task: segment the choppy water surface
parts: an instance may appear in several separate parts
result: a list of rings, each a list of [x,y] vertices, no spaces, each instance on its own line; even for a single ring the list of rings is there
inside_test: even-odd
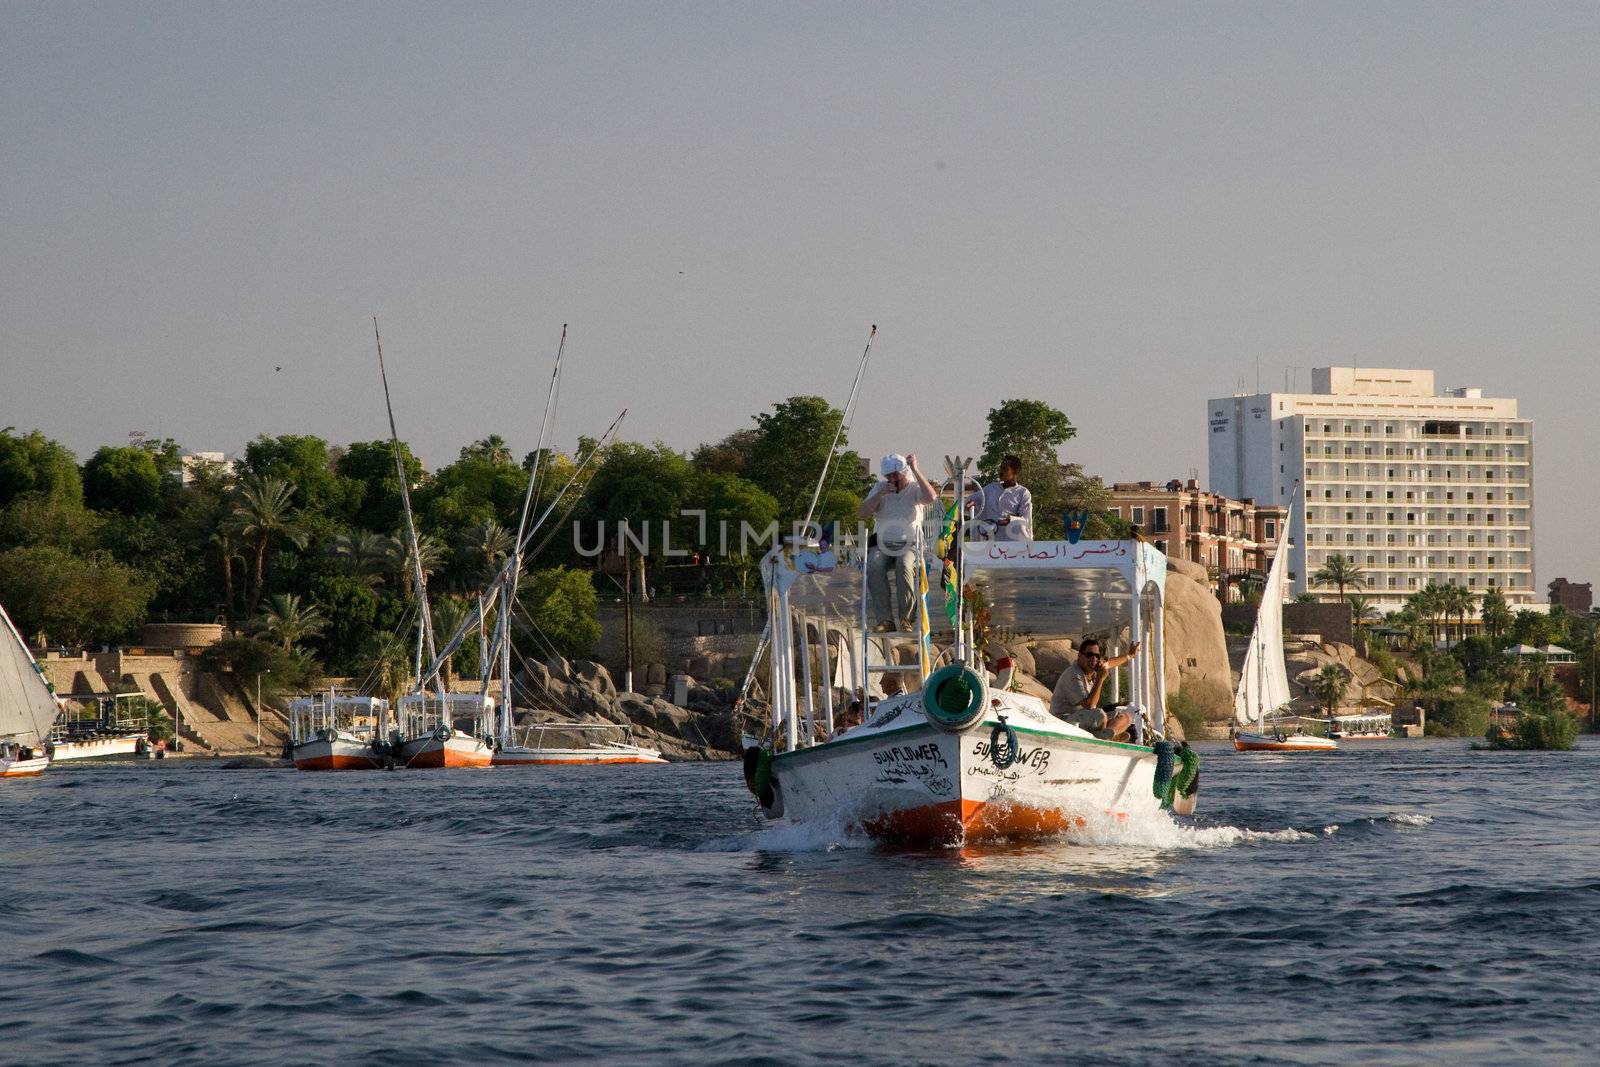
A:
[[[323,775],[176,764],[55,768],[44,778],[0,785],[7,965],[0,974],[0,1061],[44,1063],[404,1063],[511,1060],[727,1063],[1056,1061],[1060,1062],[1591,1062],[1600,953],[1600,748],[1565,754],[1478,754],[1459,742],[1350,743],[1338,755],[1243,755],[1205,748],[1201,816],[1192,822],[1089,828],[1069,840],[915,853],[761,826],[733,764]]]

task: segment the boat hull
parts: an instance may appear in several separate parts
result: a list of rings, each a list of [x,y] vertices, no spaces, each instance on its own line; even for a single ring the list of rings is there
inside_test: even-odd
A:
[[[25,759],[14,759],[0,758],[0,778],[20,778],[35,777],[43,774],[50,765],[51,761],[48,757],[41,756]]]
[[[447,740],[441,740],[433,734],[407,741],[403,744],[400,763],[409,769],[488,767],[492,762],[492,750],[479,738],[455,731]]]
[[[103,761],[140,759],[149,757],[148,742],[143,734],[125,736],[92,738],[54,742],[52,746],[51,759],[57,763],[72,761]]]
[[[1338,743],[1332,739],[1309,735],[1268,735],[1245,733],[1237,733],[1234,738],[1234,748],[1238,751],[1307,752],[1322,752],[1337,751]]]
[[[573,765],[584,766],[622,764],[663,764],[667,762],[656,751],[645,749],[586,749],[518,748],[512,747],[493,752],[491,766]]]
[[[330,741],[321,739],[303,742],[294,746],[290,754],[296,769],[312,771],[341,770],[366,770],[381,769],[384,765],[383,758],[373,753],[369,743],[340,739]]]
[[[1160,811],[1153,789],[1155,757],[1151,748],[1016,726],[1020,750],[1008,767],[997,764],[991,746],[993,724],[986,722],[960,735],[943,732],[925,722],[841,739],[777,756],[772,763],[783,820],[798,822],[839,822],[879,839],[931,844],[1050,835],[1104,816],[1124,818]]]

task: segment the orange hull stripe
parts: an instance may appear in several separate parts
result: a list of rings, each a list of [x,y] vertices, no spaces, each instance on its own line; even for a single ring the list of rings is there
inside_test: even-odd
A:
[[[950,844],[981,839],[1043,836],[1086,825],[1086,820],[1078,816],[1069,816],[1056,809],[1040,809],[1009,805],[996,805],[974,800],[954,800],[884,815],[865,824],[864,828],[872,836]]]
[[[31,777],[41,776],[44,772],[42,768],[35,770],[11,771],[0,772],[0,777],[12,778]]]
[[[1336,747],[1324,745],[1310,745],[1287,743],[1242,743],[1236,740],[1235,747],[1237,751],[1336,751]]]
[[[302,770],[349,770],[380,769],[381,763],[374,757],[363,757],[343,755],[330,755],[295,760],[296,768]]]
[[[464,753],[449,749],[429,749],[419,753],[405,764],[410,768],[436,768],[487,767],[491,765],[491,754],[487,751]]]
[[[632,764],[652,764],[665,762],[661,760],[635,757],[626,757],[591,759],[581,758],[520,758],[495,756],[491,765],[498,766],[567,765]]]

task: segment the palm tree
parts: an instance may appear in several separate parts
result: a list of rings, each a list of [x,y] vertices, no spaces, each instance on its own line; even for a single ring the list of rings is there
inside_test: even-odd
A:
[[[471,609],[468,600],[451,596],[441,596],[430,605],[432,621],[438,639],[442,642],[456,631]],[[441,674],[447,688],[451,683],[455,665],[455,656],[461,654],[459,649],[441,666]],[[492,622],[486,621],[486,626],[492,626]],[[480,662],[483,650],[479,648]],[[474,635],[473,644],[477,643]]]
[[[464,533],[459,537],[459,545],[466,552],[483,560],[483,571],[486,576],[492,576],[514,547],[515,535],[495,519],[488,519]]]
[[[1322,568],[1313,574],[1311,578],[1312,584],[1321,586],[1336,585],[1338,599],[1344,602],[1346,589],[1365,589],[1366,579],[1362,571],[1353,558],[1337,554],[1327,558]]]
[[[371,586],[381,582],[381,573],[386,565],[389,539],[381,535],[364,530],[358,529],[336,535],[329,544],[327,553],[339,561],[346,574],[356,578]]]
[[[1515,617],[1509,608],[1502,592],[1497,588],[1490,588],[1482,597],[1479,606],[1479,613],[1486,633],[1492,641],[1497,642],[1511,628]]]
[[[1349,671],[1340,664],[1331,663],[1324,666],[1313,679],[1310,689],[1319,706],[1325,710],[1330,718],[1334,715],[1347,690],[1351,677]]]
[[[1432,582],[1412,595],[1410,599],[1410,606],[1417,613],[1418,617],[1427,621],[1435,644],[1439,639],[1439,618],[1443,612],[1443,587]]]
[[[232,512],[228,521],[230,532],[252,543],[255,549],[254,586],[248,612],[251,616],[256,612],[263,594],[264,564],[267,547],[274,538],[287,539],[298,547],[304,547],[308,538],[307,532],[292,518],[290,507],[294,490],[290,484],[280,478],[251,475],[241,480],[237,488]]]
[[[364,688],[374,695],[382,696],[394,703],[404,693],[410,680],[411,650],[407,641],[398,635],[391,633],[378,633],[371,636],[363,649],[357,666],[365,680]]]
[[[319,632],[327,625],[327,620],[315,604],[305,604],[297,594],[278,594],[268,599],[267,604],[252,622],[252,628],[272,640],[280,642],[284,651],[289,652],[302,640]]]
[[[1352,623],[1356,630],[1358,635],[1363,625],[1379,620],[1379,615],[1374,605],[1364,596],[1357,595],[1349,598],[1349,603]]]
[[[208,540],[218,549],[223,566],[225,610],[227,617],[231,619],[235,608],[234,571],[233,567],[236,560],[243,562],[244,558],[240,553],[240,544],[229,524],[224,520]]]
[[[414,596],[412,558],[406,535],[402,532],[388,539],[384,555],[388,572],[398,576],[401,587],[405,589],[408,596]],[[445,556],[443,546],[430,534],[418,534],[418,555],[425,580],[438,569]]]
[[[1442,603],[1446,616],[1453,614],[1457,617],[1457,640],[1465,638],[1465,626],[1467,617],[1475,606],[1476,596],[1464,586],[1448,585],[1443,588]]]
[[[510,464],[514,462],[511,450],[499,434],[492,434],[461,449],[460,458],[464,460],[471,458],[482,459],[497,464]]]

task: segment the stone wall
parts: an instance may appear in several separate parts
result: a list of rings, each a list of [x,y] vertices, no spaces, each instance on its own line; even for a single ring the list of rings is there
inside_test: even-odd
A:
[[[1311,603],[1287,603],[1283,605],[1284,631],[1290,634],[1316,634],[1326,643],[1353,644],[1351,616],[1348,603],[1315,602]],[[1247,633],[1253,629],[1257,611],[1255,606],[1247,604],[1229,604],[1222,607],[1222,619],[1228,631],[1236,633]]]

